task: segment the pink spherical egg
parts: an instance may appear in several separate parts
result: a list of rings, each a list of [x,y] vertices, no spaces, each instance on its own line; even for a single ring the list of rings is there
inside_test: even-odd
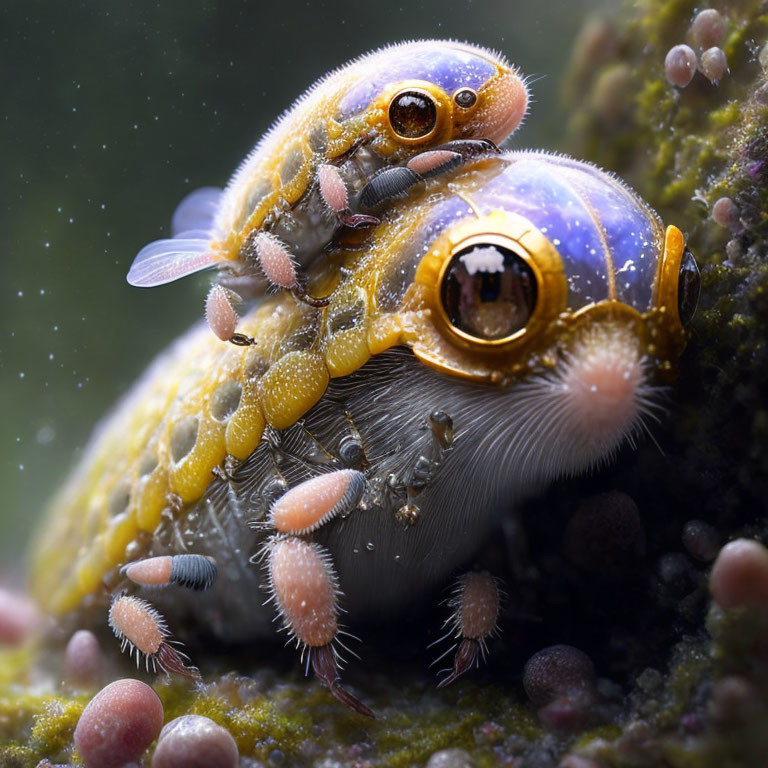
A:
[[[16,645],[22,642],[32,633],[39,623],[39,614],[34,604],[22,594],[0,588],[0,644]]]
[[[86,706],[75,729],[74,743],[80,757],[88,768],[119,768],[139,759],[152,742],[158,737],[163,725],[163,705],[154,690],[143,682],[133,679],[122,679],[105,686]]]
[[[224,728],[207,717],[196,715],[187,715],[174,719],[163,728],[153,757],[152,768],[236,768],[239,764],[239,754],[237,746],[231,734]]]

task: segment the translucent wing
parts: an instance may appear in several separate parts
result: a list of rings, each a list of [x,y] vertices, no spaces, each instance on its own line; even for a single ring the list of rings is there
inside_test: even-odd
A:
[[[139,287],[152,287],[171,282],[220,263],[223,259],[221,255],[211,251],[208,237],[186,237],[186,235],[200,233],[184,232],[185,237],[158,240],[150,243],[139,252],[132,264],[127,276],[128,284]]]
[[[171,227],[172,236],[176,237],[190,230],[199,230],[210,232],[223,190],[216,187],[203,187],[195,190],[182,199],[175,211],[172,218]]]

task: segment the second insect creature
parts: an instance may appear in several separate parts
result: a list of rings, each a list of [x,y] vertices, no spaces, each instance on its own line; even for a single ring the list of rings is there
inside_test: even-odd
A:
[[[231,300],[258,294],[266,281],[291,291],[301,300],[319,306],[328,301],[308,294],[297,273],[294,259],[304,266],[330,238],[337,224],[351,227],[375,225],[377,217],[350,211],[350,199],[378,170],[414,159],[415,167],[402,166],[406,188],[415,180],[454,166],[465,157],[491,151],[517,128],[526,112],[528,98],[525,84],[519,73],[500,56],[478,46],[449,41],[424,40],[386,47],[356,60],[318,81],[271,127],[235,173],[224,191],[208,187],[192,193],[181,203],[172,219],[172,237],[152,242],[140,251],[128,272],[128,282],[139,287],[154,287],[210,267],[219,268],[221,282],[236,295],[214,286],[205,309],[212,329],[220,338],[239,344],[250,344],[249,336],[236,332],[237,316]],[[398,184],[387,176],[387,190],[396,195]]]

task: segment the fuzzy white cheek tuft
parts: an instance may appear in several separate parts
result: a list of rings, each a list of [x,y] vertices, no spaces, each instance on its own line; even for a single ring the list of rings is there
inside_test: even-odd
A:
[[[560,377],[565,406],[563,424],[572,440],[598,448],[611,446],[634,429],[641,412],[642,391],[645,383],[645,376],[636,338],[629,330],[620,327],[608,326],[593,329],[580,339],[565,361]]]

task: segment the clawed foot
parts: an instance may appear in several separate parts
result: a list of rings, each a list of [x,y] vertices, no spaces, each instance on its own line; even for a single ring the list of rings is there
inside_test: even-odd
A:
[[[380,219],[375,216],[363,214],[354,214],[348,209],[336,212],[337,219],[343,226],[354,229],[366,227],[375,226],[380,223]]]
[[[453,670],[444,678],[438,683],[437,688],[441,689],[448,686],[466,672],[473,666],[477,664],[481,653],[480,643],[476,639],[464,638],[460,642],[455,654]]]
[[[452,683],[472,667],[478,665],[481,658],[485,658],[487,651],[486,640],[497,633],[497,623],[500,601],[500,591],[497,581],[488,572],[469,572],[459,578],[451,598],[447,603],[453,611],[444,624],[449,630],[438,642],[452,636],[459,640],[454,657],[453,669],[437,684],[438,690]],[[452,649],[447,650],[433,664],[445,657]]]
[[[336,652],[330,644],[320,647],[312,648],[310,652],[313,670],[318,679],[325,683],[334,697],[348,708],[362,715],[376,719],[373,711],[345,689],[340,686],[340,678],[338,668]]]

